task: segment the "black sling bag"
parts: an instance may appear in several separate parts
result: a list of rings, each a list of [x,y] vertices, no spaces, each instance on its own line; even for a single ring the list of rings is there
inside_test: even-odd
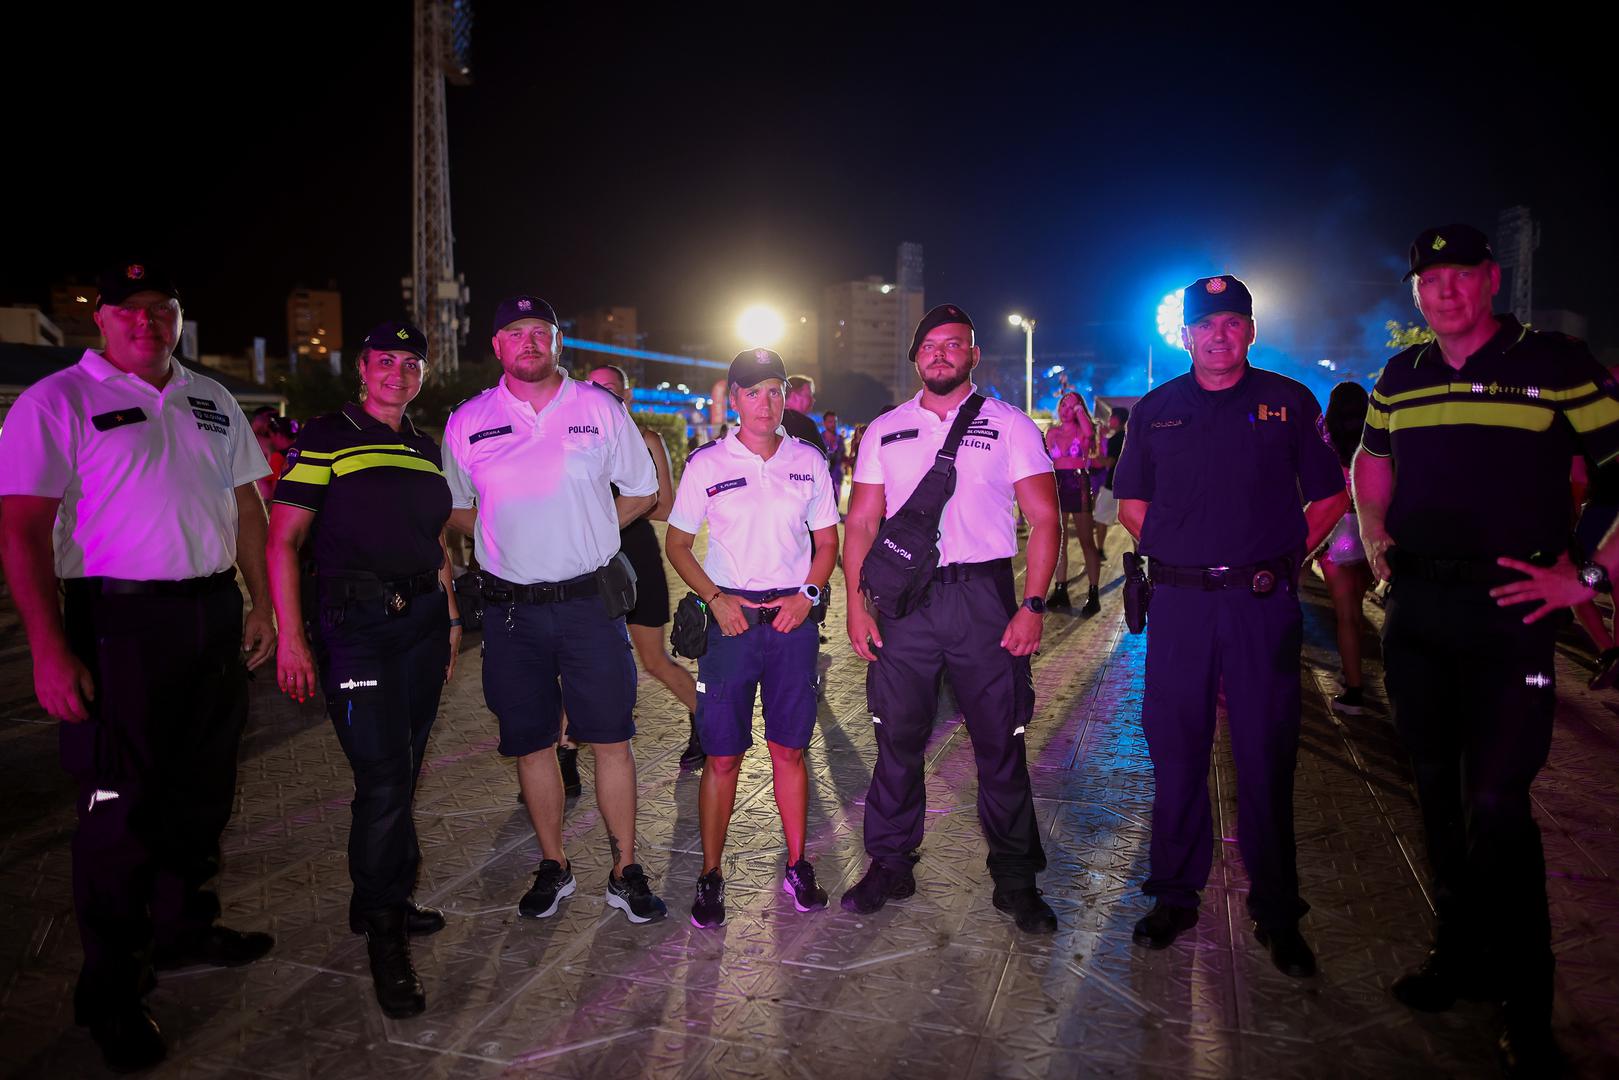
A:
[[[900,510],[882,523],[861,567],[860,588],[880,614],[889,619],[902,618],[922,604],[938,564],[939,523],[944,506],[955,490],[955,459],[960,442],[985,400],[981,394],[974,393],[963,402],[934,462]]]

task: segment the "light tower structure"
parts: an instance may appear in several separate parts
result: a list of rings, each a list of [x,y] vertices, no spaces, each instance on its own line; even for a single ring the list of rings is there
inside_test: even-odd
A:
[[[454,263],[445,102],[446,80],[459,86],[470,83],[471,0],[414,0],[414,202],[411,276],[403,280],[407,310],[426,337],[433,369],[452,372],[459,367],[459,349],[468,336],[465,309],[469,296],[464,275],[456,272]]]
[[[1534,220],[1528,207],[1516,206],[1501,212],[1499,216],[1494,248],[1498,263],[1503,270],[1510,271],[1510,310],[1521,323],[1527,324],[1533,321],[1532,309],[1533,289],[1533,255],[1540,243],[1540,224]]]
[[[925,293],[923,248],[920,243],[906,241],[899,244],[896,253],[895,363],[891,389],[893,400],[900,401],[909,396],[916,379],[915,371],[909,359],[909,349],[911,338],[924,313],[923,305]]]

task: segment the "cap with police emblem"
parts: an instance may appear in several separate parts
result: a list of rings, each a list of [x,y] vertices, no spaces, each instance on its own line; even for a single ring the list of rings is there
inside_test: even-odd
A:
[[[104,304],[118,305],[137,293],[148,291],[156,292],[178,301],[179,294],[172,279],[163,268],[144,263],[127,263],[102,273],[97,280],[98,295],[96,304],[98,308]]]
[[[525,319],[539,319],[555,326],[561,325],[552,306],[544,300],[534,296],[520,295],[502,300],[496,310],[493,322],[493,332],[497,333],[512,323]]]
[[[727,376],[729,385],[733,388],[746,388],[754,386],[768,379],[778,379],[785,383],[787,376],[783,360],[775,351],[762,348],[741,351],[731,362]]]
[[[1196,321],[1214,313],[1225,312],[1238,314],[1249,318],[1253,317],[1253,298],[1245,283],[1230,274],[1197,279],[1183,291],[1183,325],[1189,326]]]
[[[374,326],[362,342],[362,348],[380,351],[406,351],[424,359],[427,357],[427,342],[424,334],[411,323],[400,321],[387,321]]]
[[[975,330],[971,317],[960,307],[951,304],[937,305],[928,311],[916,327],[908,356],[913,363],[921,343],[928,333],[942,325],[961,324]]]
[[[1425,229],[1412,243],[1408,252],[1409,270],[1401,279],[1406,280],[1434,265],[1474,266],[1494,259],[1493,252],[1484,233],[1466,224],[1457,223]]]

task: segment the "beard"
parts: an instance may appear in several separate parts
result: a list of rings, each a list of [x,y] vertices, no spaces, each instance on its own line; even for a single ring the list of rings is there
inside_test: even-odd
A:
[[[531,355],[521,355],[505,366],[506,373],[519,381],[530,383],[543,382],[557,371],[556,357]]]
[[[931,393],[938,396],[947,395],[968,381],[971,371],[969,369],[937,375],[923,375],[922,381],[925,388]]]

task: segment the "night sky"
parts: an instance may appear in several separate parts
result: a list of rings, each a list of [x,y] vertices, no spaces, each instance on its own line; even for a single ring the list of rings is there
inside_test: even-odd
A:
[[[705,341],[729,355],[735,314],[750,301],[818,307],[823,284],[892,271],[899,240],[924,244],[928,301],[957,301],[976,315],[986,350],[1021,352],[1021,335],[1004,321],[1013,309],[1038,317],[1037,351],[1095,348],[1105,363],[1136,364],[1156,337],[1152,313],[1163,294],[1201,274],[1232,271],[1255,287],[1264,361],[1303,368],[1323,356],[1368,374],[1380,363],[1382,319],[1416,317],[1400,281],[1408,241],[1424,225],[1467,219],[1492,232],[1500,209],[1526,203],[1544,225],[1536,266],[1536,305],[1586,314],[1595,348],[1619,344],[1612,66],[1597,35],[1541,6],[1521,16],[1530,28],[1414,22],[1407,9],[1348,8],[1342,25],[1265,20],[1259,8],[1213,3],[1184,18],[1165,5],[1128,24],[1089,12],[1069,23],[1026,20],[1012,10],[754,8],[732,18],[619,8],[561,15],[545,4],[476,5],[472,86],[448,90],[457,261],[473,290],[471,355],[483,355],[494,301],[516,290],[546,295],[563,313],[598,304],[633,304],[654,349]],[[51,280],[138,255],[176,267],[205,352],[238,351],[257,333],[284,350],[285,293],[297,284],[342,288],[348,340],[401,309],[397,279],[408,272],[411,213],[410,4],[396,1],[333,17],[337,5],[216,6],[190,16],[143,4],[127,17],[13,15],[6,81],[9,211],[0,276],[0,301],[44,301]]]

